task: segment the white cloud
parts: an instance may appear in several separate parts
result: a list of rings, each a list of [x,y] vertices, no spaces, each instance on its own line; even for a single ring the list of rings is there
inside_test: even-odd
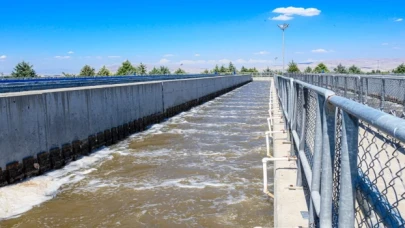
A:
[[[315,8],[307,8],[295,7],[289,6],[291,7],[283,7],[277,8],[272,11],[274,13],[278,13],[281,15],[274,17],[272,17],[271,20],[285,21],[292,20],[294,15],[311,17],[312,16],[316,16],[320,14],[322,12],[321,11]]]
[[[0,58],[0,60],[3,60],[7,58],[7,56],[5,55],[1,55]]]
[[[102,56],[96,56],[96,59],[102,59]]]
[[[403,21],[403,18],[399,18],[395,20],[395,22],[399,22]]]
[[[74,54],[74,52],[73,51],[69,51],[68,54]]]
[[[247,61],[243,59],[238,59],[234,62],[239,63],[247,63]]]
[[[304,52],[295,52],[295,54],[304,54]]]
[[[390,45],[387,43],[382,43],[383,47],[384,46]]]
[[[293,17],[286,15],[278,15],[280,16],[272,17],[271,20],[282,21],[286,21],[291,20],[295,17]]]
[[[193,56],[197,57],[200,57],[200,54],[196,54]]]
[[[311,52],[316,53],[328,53],[328,51],[324,49],[314,49],[316,50],[312,50]]]
[[[69,59],[72,57],[70,56],[56,56],[53,58],[60,59]]]
[[[176,55],[172,54],[166,54],[162,57],[174,57]]]
[[[214,60],[209,60],[207,61],[206,62],[206,63],[211,64],[215,64],[217,62]]]
[[[170,62],[171,61],[165,58],[162,59],[158,62],[161,64],[166,64]]]
[[[253,54],[258,55],[266,55],[270,53],[266,51],[265,51],[261,51]]]
[[[121,58],[121,56],[108,56],[108,58]]]
[[[315,8],[304,8],[290,7],[292,6],[284,8],[286,7],[277,8],[272,11],[273,13],[277,13],[282,14],[288,16],[296,15],[303,16],[316,16],[320,14],[321,12],[321,11]]]
[[[223,64],[227,64],[232,61],[228,59],[222,59],[218,61],[219,63]]]
[[[401,48],[397,46],[393,47],[394,50],[400,50]]]

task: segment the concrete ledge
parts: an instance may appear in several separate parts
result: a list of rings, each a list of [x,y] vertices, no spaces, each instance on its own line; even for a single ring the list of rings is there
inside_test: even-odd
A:
[[[147,126],[164,120],[230,91],[252,81],[249,76],[225,76],[220,77],[144,83],[136,83],[89,87],[71,88],[46,91],[34,91],[4,94],[0,96],[0,127],[4,130],[0,132],[0,186],[17,182],[25,178],[45,173],[53,169],[59,169],[70,162],[88,154],[104,146],[112,144],[124,139],[134,133],[145,130]],[[165,90],[165,86],[169,88]]]
[[[277,161],[274,165],[274,227],[308,227],[308,220],[304,217],[308,210],[307,209],[306,201],[303,189],[301,188],[295,188],[297,173],[297,166],[296,161]],[[287,139],[287,133],[276,133],[272,136],[278,140],[273,140],[273,156],[278,158],[290,156],[291,145]],[[280,131],[285,130],[283,121],[280,119],[276,119],[273,124],[273,131]],[[274,103],[273,111],[276,116],[281,116],[281,112],[278,106],[279,104],[277,99],[273,99]],[[276,98],[275,90],[271,97]]]

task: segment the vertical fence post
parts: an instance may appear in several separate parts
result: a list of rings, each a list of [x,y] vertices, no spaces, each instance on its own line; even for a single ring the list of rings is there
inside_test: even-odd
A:
[[[364,78],[364,84],[365,82],[364,88],[365,86],[364,91],[364,104],[367,104],[368,102],[368,93],[369,85],[368,78],[364,77],[363,80]]]
[[[335,154],[335,127],[336,111],[336,107],[330,104],[326,101],[322,111],[323,117],[323,122],[322,129],[323,127],[322,148],[323,153],[322,158],[322,165],[321,188],[321,204],[320,223],[320,227],[332,227],[332,208],[333,186],[333,158]]]
[[[380,110],[383,110],[384,109],[385,97],[385,79],[380,79],[382,80],[381,89],[381,99],[380,106]]]
[[[357,79],[357,83],[358,87],[357,87],[359,98],[359,102],[362,103],[363,103],[363,99],[362,84],[362,77],[359,76]]]
[[[360,103],[362,103],[362,98],[363,96],[361,92],[361,78],[362,77],[358,76],[355,79],[355,88],[354,90],[356,95],[357,93],[357,99],[359,100],[356,100]]]
[[[347,97],[347,77],[344,77],[344,97]]]
[[[333,75],[334,81],[334,88],[336,92],[338,88],[338,77],[334,76]]]
[[[339,227],[354,227],[355,217],[354,218],[355,212],[356,185],[358,174],[357,162],[358,148],[358,136],[359,126],[358,119],[344,111],[342,111],[342,131],[341,154],[341,173],[340,180],[341,186],[340,186],[339,209]]]
[[[325,100],[325,96],[319,95],[316,98],[317,101],[316,110],[315,131],[313,159],[312,172],[311,196],[313,191],[315,193],[320,193],[321,185],[321,179],[322,159],[322,143],[323,145],[322,139],[323,135],[322,130],[322,121],[323,115],[322,117],[324,106]],[[311,207],[311,210],[314,210],[315,207],[319,207],[321,205],[314,205],[314,207]],[[316,217],[317,217],[315,213],[311,216]],[[320,208],[317,208],[318,209],[314,211],[320,211]]]
[[[402,103],[404,107],[403,108],[403,115],[405,115],[405,92],[404,83],[405,85],[404,80],[400,80],[401,82],[401,84],[400,89],[401,87],[404,94],[403,95],[403,99]]]
[[[291,78],[290,80],[289,91],[289,113],[288,111],[289,117],[288,128],[286,128],[286,129],[288,133],[288,139],[291,143],[292,141],[292,124],[294,117],[295,119],[294,112],[294,79]]]
[[[292,134],[292,131],[297,129],[297,113],[298,95],[299,91],[298,89],[299,87],[293,81],[292,88],[293,101],[292,108],[292,115],[291,126],[290,130],[291,130],[290,134]],[[296,154],[294,149],[295,147],[295,143],[293,142],[294,138],[295,137],[291,137],[291,147],[290,154],[291,156],[295,156]],[[300,174],[301,170],[297,170],[297,175]],[[301,184],[300,185],[301,187]]]

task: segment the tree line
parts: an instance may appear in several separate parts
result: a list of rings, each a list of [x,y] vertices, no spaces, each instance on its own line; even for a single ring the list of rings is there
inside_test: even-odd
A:
[[[141,75],[170,75],[172,73],[167,66],[154,67],[148,72],[145,64],[141,63],[137,66],[134,66],[128,59],[121,64],[116,73],[112,73],[106,66],[101,67],[97,72],[93,67],[86,65],[83,67],[78,75],[61,72],[65,77],[83,76],[112,76]],[[367,73],[361,71],[359,67],[353,65],[348,68],[340,64],[331,71],[324,63],[320,63],[313,69],[309,66],[302,72],[307,73],[327,73],[331,72],[343,74],[388,74],[392,72],[383,72],[379,70],[373,70]],[[251,68],[241,67],[239,71],[231,61],[227,66],[224,65],[220,66],[216,65],[212,70],[205,69],[201,74],[241,73],[260,73],[255,67]],[[32,65],[24,61],[19,63],[18,63],[11,74],[11,77],[36,77],[38,76]],[[287,72],[292,73],[297,73],[301,72],[296,63],[293,61],[288,64]],[[393,70],[392,73],[401,74],[405,74],[405,64],[403,63]],[[172,74],[187,74],[185,70],[179,68]],[[263,72],[265,73],[276,72],[267,67]]]
[[[117,72],[113,73],[105,66],[99,69],[97,73],[93,67],[86,65],[83,67],[78,75],[70,75],[63,72],[62,74],[65,76],[117,76],[140,75],[170,75],[171,73],[168,67],[165,66],[155,67],[150,71],[148,73],[146,64],[141,63],[137,66],[134,66],[129,60],[125,60],[117,70]],[[186,73],[183,69],[179,68],[173,74],[184,74]]]
[[[303,73],[328,73],[330,72],[342,74],[387,74],[391,73],[391,72],[387,71],[373,70],[370,72],[365,72],[361,71],[361,69],[355,65],[353,65],[347,68],[341,64],[340,64],[335,68],[331,71],[328,68],[324,63],[320,63],[313,69],[308,66],[308,67],[304,69]],[[297,65],[298,64],[293,61],[288,64],[288,67],[287,72],[292,73],[299,73],[301,72]],[[392,71],[392,73],[398,74],[405,74],[405,64],[403,63],[393,70]]]

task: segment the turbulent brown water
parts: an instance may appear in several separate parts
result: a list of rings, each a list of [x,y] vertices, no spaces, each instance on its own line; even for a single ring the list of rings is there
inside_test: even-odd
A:
[[[64,168],[20,184],[0,189],[0,215],[4,220],[0,222],[0,227],[233,227],[273,227],[272,211],[273,205],[262,192],[262,168],[261,159],[265,154],[265,142],[266,120],[268,105],[268,82],[253,82],[159,124],[154,125],[146,131],[133,135],[126,140],[70,164]]]

